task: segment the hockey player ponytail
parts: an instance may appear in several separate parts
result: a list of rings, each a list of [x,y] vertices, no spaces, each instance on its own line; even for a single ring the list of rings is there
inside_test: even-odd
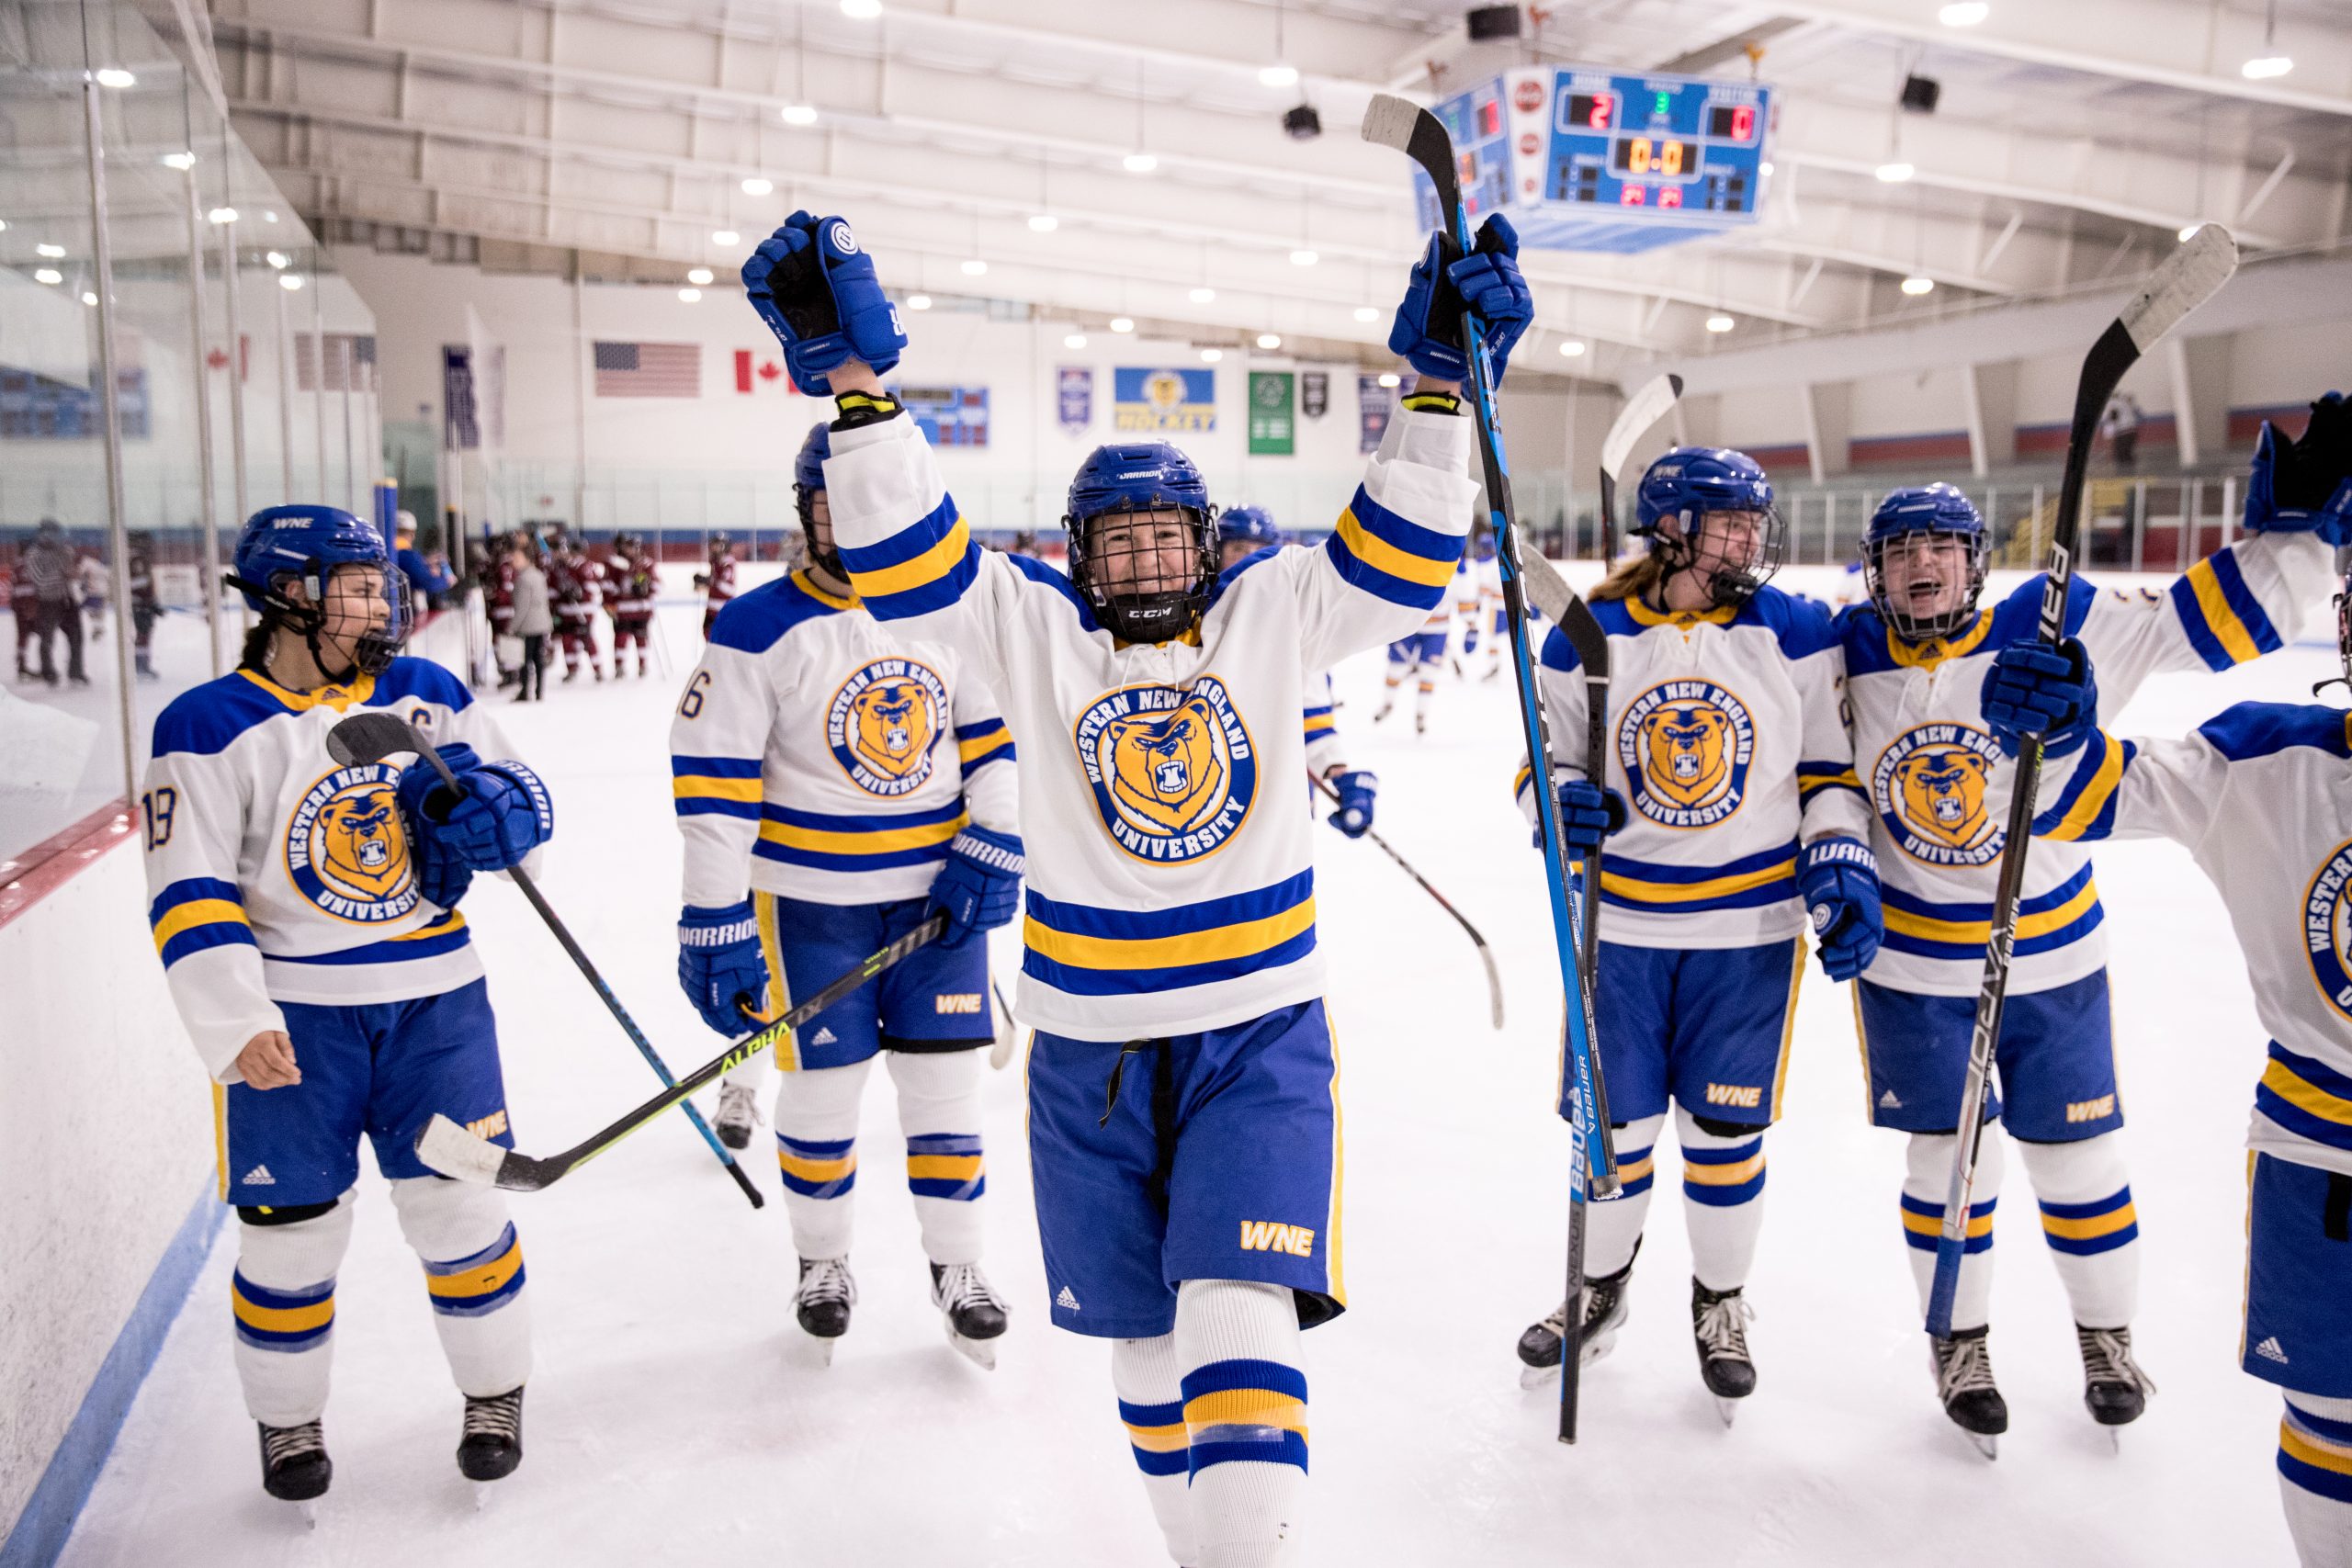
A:
[[[1643,554],[1630,557],[1621,562],[1586,596],[1592,602],[1649,598],[1652,590],[1661,586],[1666,570],[1655,555]]]

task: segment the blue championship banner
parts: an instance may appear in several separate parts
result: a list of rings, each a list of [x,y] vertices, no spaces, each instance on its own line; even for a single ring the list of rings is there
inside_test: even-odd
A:
[[[1074,434],[1085,430],[1091,423],[1093,397],[1093,370],[1089,367],[1064,366],[1057,368],[1058,417],[1062,428]]]
[[[1214,370],[1118,367],[1114,369],[1114,428],[1121,433],[1170,434],[1211,432],[1216,428]]]

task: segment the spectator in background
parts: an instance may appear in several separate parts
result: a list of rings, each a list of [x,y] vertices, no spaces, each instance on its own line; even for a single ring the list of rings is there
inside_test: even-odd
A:
[[[41,679],[52,687],[60,683],[53,656],[54,637],[62,630],[69,646],[69,679],[77,685],[89,684],[84,667],[84,645],[74,556],[57,520],[46,516],[40,521],[33,544],[26,551],[21,565],[31,584],[36,598]]]
[[[93,643],[103,639],[105,613],[107,607],[108,570],[104,561],[96,554],[81,555],[76,553],[74,573],[83,613],[90,617],[89,637]]]
[[[142,530],[129,534],[128,574],[137,675],[149,681],[160,678],[153,665],[152,637],[162,610],[154,579],[153,533]]]
[[[2100,433],[2109,439],[2113,458],[2119,468],[2129,470],[2135,466],[2137,442],[2142,418],[2142,412],[2133,395],[2120,390],[2110,400],[2102,416]]]
[[[408,581],[413,604],[438,608],[437,597],[447,593],[455,584],[445,556],[437,550],[428,557],[417,548],[418,522],[413,513],[403,509],[396,513],[395,535],[395,558],[400,570]]]
[[[16,630],[16,674],[18,680],[30,679],[35,672],[27,656],[37,634],[39,620],[39,601],[27,563],[20,558],[6,573],[8,580],[8,596]]]
[[[523,541],[514,547],[512,632],[522,641],[518,701],[532,700],[534,693],[544,701],[544,674],[548,658],[547,639],[555,628],[548,577],[533,547]]]

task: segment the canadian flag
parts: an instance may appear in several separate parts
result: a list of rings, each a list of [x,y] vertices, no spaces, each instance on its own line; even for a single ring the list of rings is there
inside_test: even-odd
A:
[[[774,351],[738,349],[733,354],[735,390],[740,394],[753,395],[771,393],[789,395],[796,390],[779,355]]]

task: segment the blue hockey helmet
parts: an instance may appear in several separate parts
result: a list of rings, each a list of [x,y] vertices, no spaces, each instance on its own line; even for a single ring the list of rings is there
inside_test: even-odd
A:
[[[1283,543],[1282,535],[1266,508],[1252,503],[1224,508],[1216,515],[1216,536],[1220,546],[1246,543],[1257,547],[1274,546]]]
[[[1070,484],[1064,521],[1069,534],[1069,561],[1073,583],[1102,626],[1127,642],[1161,642],[1188,632],[1205,610],[1210,585],[1216,576],[1218,550],[1212,506],[1200,470],[1182,450],[1168,442],[1148,441],[1100,446],[1081,463]],[[1091,536],[1099,518],[1174,509],[1191,536],[1193,568],[1189,583],[1162,582],[1157,567],[1121,572]],[[1139,555],[1144,546],[1131,538],[1118,555]]]
[[[1775,504],[1775,491],[1764,469],[1748,455],[1728,448],[1682,447],[1670,450],[1651,463],[1637,486],[1634,534],[1647,538],[1650,552],[1670,576],[1684,570],[1706,574],[1712,600],[1720,606],[1743,603],[1778,570],[1785,545],[1785,526]],[[1760,520],[1755,531],[1735,543],[1727,534],[1717,542],[1709,539],[1706,517],[1719,513],[1750,514]]]
[[[1860,560],[1867,593],[1873,606],[1898,635],[1915,640],[1951,635],[1974,618],[1988,563],[1988,534],[1982,515],[1962,491],[1945,482],[1893,490],[1874,511],[1862,541]],[[1929,555],[1920,551],[1915,581],[1889,582],[1886,570],[1888,547],[1917,536],[1952,538],[1959,543],[1957,556],[1965,575],[1957,582],[1947,581]],[[1934,607],[1950,593],[1950,603]]]
[[[225,579],[264,619],[301,630],[322,672],[340,684],[357,673],[377,673],[388,665],[404,642],[412,623],[406,577],[392,568],[385,540],[375,525],[345,510],[323,505],[298,504],[265,508],[247,520],[235,546],[232,574]],[[340,673],[329,667],[320,650],[319,637],[327,582],[342,566],[373,567],[381,573],[388,614],[383,623],[356,640],[353,665]],[[300,583],[305,598],[297,602],[285,592],[289,583]]]
[[[794,488],[797,512],[803,529],[807,559],[838,581],[848,581],[836,547],[830,541],[820,544],[815,530],[814,500],[826,488],[822,464],[831,455],[830,424],[821,420],[809,429],[796,457],[794,466]]]

